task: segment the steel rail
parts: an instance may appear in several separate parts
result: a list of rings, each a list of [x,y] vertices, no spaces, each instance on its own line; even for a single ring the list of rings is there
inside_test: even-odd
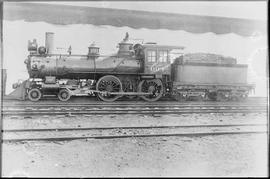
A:
[[[13,113],[15,112],[7,113],[3,113],[3,115],[111,115],[130,114],[181,114],[200,113],[264,113],[267,111],[263,110],[233,110],[235,111],[229,110],[212,110],[198,111],[194,111],[190,110],[188,111],[74,111],[68,112],[70,111],[64,112],[65,111],[54,112],[44,111],[46,112],[41,112],[37,111],[33,112],[23,112],[17,113],[19,112]]]
[[[198,108],[196,109],[210,108],[208,109],[215,108],[213,109],[224,108],[231,109],[236,108],[240,108],[244,109],[245,108],[249,108],[254,109],[254,108],[258,109],[267,108],[267,106],[261,105],[213,105],[209,104],[205,105],[181,105],[169,104],[163,105],[165,104],[153,105],[136,105],[133,104],[129,105],[67,105],[39,105],[34,105],[14,106],[6,106],[2,107],[3,111],[11,111],[11,110],[15,111],[22,110],[22,109],[27,111],[32,110],[53,110],[58,109],[58,110],[62,108],[69,109],[84,108],[83,110],[91,110],[95,109],[95,110],[99,109],[112,108],[116,109],[117,108],[122,108],[123,110],[129,108],[133,108],[150,109],[165,109],[163,108],[170,109],[174,109],[178,108],[179,109],[188,108],[193,109]]]
[[[15,108],[11,108],[5,109],[5,108],[1,111],[6,112],[29,112],[34,111],[57,111],[55,112],[64,111],[79,111],[77,110],[86,111],[135,111],[139,111],[137,110],[146,111],[164,111],[189,110],[237,110],[235,109],[244,110],[267,110],[267,107],[263,106],[179,106],[181,107],[174,106],[170,107],[166,106],[159,106],[147,107],[143,106],[141,107],[133,106],[113,107],[60,107],[62,106],[56,107],[51,107],[47,106],[49,107],[35,107]]]
[[[24,105],[28,104],[37,105],[49,104],[52,105],[56,104],[71,105],[77,104],[84,105],[114,105],[136,104],[149,104],[153,105],[160,104],[259,104],[264,103],[262,104],[267,104],[267,100],[261,101],[185,101],[181,102],[177,101],[160,101],[152,102],[131,100],[127,101],[103,102],[105,101],[91,101],[90,99],[86,101],[77,100],[72,100],[65,102],[60,101],[55,99],[56,100],[43,100],[35,102],[27,101],[9,101],[5,100],[4,99],[3,104],[9,105]]]
[[[70,137],[60,137],[40,138],[23,138],[17,139],[19,138],[7,139],[2,139],[3,142],[14,142],[33,141],[66,141],[84,139],[108,139],[127,138],[135,138],[142,137],[140,138],[151,137],[171,137],[175,136],[190,137],[202,136],[215,135],[222,135],[249,134],[254,134],[267,133],[267,131],[220,131],[218,132],[195,132],[179,133],[159,134],[147,134],[127,135],[118,135],[90,136]]]
[[[69,110],[61,111],[63,110],[53,111],[48,111],[50,110],[44,111],[23,111],[25,110],[17,111],[4,111],[1,113],[5,116],[10,115],[63,115],[110,115],[115,114],[113,115],[122,114],[180,114],[199,113],[265,113],[268,111],[265,109],[258,109],[254,110],[248,109],[241,110],[243,109],[229,109],[231,110],[225,109],[207,109],[193,110],[195,109],[187,110],[167,110],[169,109],[161,110],[144,110],[140,109],[128,110],[118,110],[112,109],[110,110],[91,110],[87,111],[73,110]]]
[[[231,127],[250,126],[267,126],[267,124],[257,123],[250,123],[244,124],[225,124],[219,125],[221,124],[207,125],[178,125],[164,126],[166,125],[160,126],[124,126],[104,127],[93,127],[73,128],[38,128],[18,129],[3,129],[2,131],[6,133],[15,132],[35,132],[58,131],[74,131],[93,130],[104,130],[123,129],[162,129],[167,128],[169,129],[174,128],[172,129],[179,128],[196,128],[215,127]]]
[[[144,107],[267,107],[267,104],[251,104],[253,105],[247,104],[202,104],[172,104],[174,103],[166,104],[148,104],[150,103],[143,104],[145,103],[139,104],[134,104],[130,103],[124,104],[65,104],[60,103],[56,104],[20,104],[8,105],[4,104],[3,107],[4,108],[11,108],[18,107],[16,108],[23,107],[23,108],[30,107],[36,107],[34,108],[43,107],[141,107],[139,106]]]
[[[4,137],[2,142],[9,142],[32,141],[62,141],[66,140],[87,139],[106,139],[119,138],[142,137],[149,137],[182,136],[195,136],[214,135],[237,134],[265,133],[267,132],[267,129],[246,130],[238,131],[234,131],[229,127],[239,127],[236,129],[240,130],[239,126],[240,127],[248,127],[263,126],[267,127],[267,124],[259,123],[240,123],[236,124],[221,124],[203,125],[205,124],[199,125],[185,125],[163,126],[125,126],[103,127],[73,128],[45,128],[23,129],[7,129],[3,130]],[[134,129],[138,130],[149,129],[179,129],[182,128],[210,128],[210,131],[202,132],[186,132],[162,133],[152,134],[150,130],[150,134],[135,134],[129,135],[131,134],[122,133],[122,135],[105,135],[99,134],[98,137],[95,133],[85,137],[85,134],[79,134],[82,136],[70,136],[66,133],[65,136],[57,137],[49,137],[51,136],[46,137],[46,134],[42,134],[44,132],[54,132],[59,133],[68,131],[73,133],[73,131],[98,130],[96,131],[104,130],[102,131],[111,130],[120,130],[130,129],[128,130]],[[19,134],[21,138],[5,137],[5,134],[12,133],[18,134],[18,132],[27,132],[34,136],[37,136],[32,132],[42,132],[40,133],[43,137],[21,137],[21,134]],[[223,129],[227,128],[231,129],[228,131],[211,131],[211,128],[219,128],[223,126]],[[51,135],[53,133],[48,134]]]
[[[135,113],[136,111],[149,112],[159,112],[164,111],[164,112],[168,111],[175,112],[185,112],[189,111],[194,112],[198,111],[199,112],[210,110],[212,111],[217,110],[218,112],[223,110],[224,111],[228,110],[235,111],[237,110],[242,111],[247,110],[251,112],[254,111],[258,110],[267,111],[267,108],[258,106],[254,107],[218,107],[214,106],[216,107],[120,107],[114,108],[110,107],[106,107],[102,108],[96,107],[91,108],[87,107],[74,107],[70,108],[64,107],[58,107],[52,108],[54,107],[40,108],[27,108],[5,109],[1,112],[5,115],[15,113],[32,113],[34,114],[38,112],[43,113],[45,113],[49,111],[51,112],[58,113],[65,112],[78,113],[78,111],[89,113],[91,113],[98,112],[96,113],[104,112],[104,113],[108,112],[112,112],[119,113],[124,112]]]

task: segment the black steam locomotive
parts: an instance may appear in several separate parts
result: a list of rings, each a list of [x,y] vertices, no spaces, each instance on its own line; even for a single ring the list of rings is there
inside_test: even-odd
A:
[[[73,55],[70,48],[67,54],[53,54],[53,33],[46,32],[46,37],[45,46],[38,47],[36,41],[29,42],[28,49],[30,53],[28,57],[25,61],[29,75],[29,79],[23,82],[14,94],[18,93],[22,94],[23,98],[27,98],[33,101],[37,101],[43,96],[47,94],[52,94],[58,96],[59,100],[64,101],[69,100],[71,96],[83,96],[96,95],[103,101],[111,102],[125,96],[131,99],[137,95],[147,101],[156,101],[166,95],[171,96],[181,101],[194,97],[202,99],[221,100],[244,99],[255,86],[247,84],[247,65],[240,64],[236,64],[236,59],[224,57],[212,54],[202,54],[198,56],[191,54],[184,55],[180,51],[185,48],[181,46],[158,45],[155,43],[131,43],[128,34],[119,44],[117,53],[109,56],[104,56],[99,54],[99,48],[93,44],[89,46],[88,55]]]

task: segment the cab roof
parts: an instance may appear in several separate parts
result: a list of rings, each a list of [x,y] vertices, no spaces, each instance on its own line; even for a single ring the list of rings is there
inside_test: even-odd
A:
[[[153,43],[149,44],[143,44],[142,43],[143,47],[151,49],[161,49],[165,50],[163,49],[170,50],[178,49],[182,50],[186,48],[183,46],[178,46],[164,45],[153,44],[155,43],[151,44]]]

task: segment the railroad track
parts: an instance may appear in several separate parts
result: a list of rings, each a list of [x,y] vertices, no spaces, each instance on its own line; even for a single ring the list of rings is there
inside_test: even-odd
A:
[[[3,102],[4,106],[9,106],[16,105],[14,106],[27,105],[67,105],[65,106],[72,105],[118,105],[123,105],[128,104],[126,105],[135,104],[146,104],[150,105],[163,104],[185,104],[183,105],[190,104],[202,104],[200,105],[209,104],[267,104],[267,99],[262,100],[258,100],[252,99],[254,100],[236,101],[223,101],[225,102],[217,101],[188,101],[180,102],[173,100],[165,100],[153,102],[139,101],[134,100],[128,101],[127,100],[123,101],[108,102],[93,100],[80,99],[82,98],[78,99],[71,99],[71,101],[64,102],[56,100],[41,100],[37,102],[26,101],[4,100]]]
[[[251,104],[253,105],[241,104],[243,105],[235,104],[203,104],[205,105],[197,104],[148,104],[142,103],[144,104],[118,104],[96,105],[98,104],[88,105],[81,104],[75,105],[52,105],[48,104],[40,105],[32,105],[4,106],[3,109],[2,114],[7,116],[8,115],[68,115],[92,115],[123,114],[174,114],[197,113],[256,113],[267,112],[267,106],[258,104],[257,105]]]
[[[34,141],[65,141],[83,139],[103,139],[124,138],[147,137],[162,137],[181,136],[192,137],[196,136],[215,135],[253,134],[256,133],[267,133],[267,124],[256,123],[258,124],[236,124],[222,125],[218,124],[214,125],[189,125],[167,126],[126,126],[104,127],[75,128],[46,128],[24,129],[3,129],[3,142],[11,142]]]
[[[75,106],[82,107],[101,106],[110,107],[114,106],[113,107],[121,106],[119,107],[128,106],[215,106],[234,106],[238,105],[247,106],[258,106],[256,105],[264,106],[262,105],[266,106],[268,104],[266,103],[241,103],[237,102],[233,103],[210,102],[197,102],[181,103],[169,102],[171,103],[165,102],[161,102],[163,103],[16,103],[14,104],[6,103],[2,106],[5,108],[24,107],[45,107],[50,106],[54,107],[56,106],[71,107]]]

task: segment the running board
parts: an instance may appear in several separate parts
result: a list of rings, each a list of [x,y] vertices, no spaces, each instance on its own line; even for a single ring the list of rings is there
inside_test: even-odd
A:
[[[73,96],[78,96],[91,94],[96,93],[98,93],[106,95],[130,95],[128,96],[136,95],[140,96],[145,95],[150,95],[153,93],[137,92],[109,92],[105,91],[93,90],[73,90],[75,91],[70,90],[67,88],[66,88],[70,93]]]

